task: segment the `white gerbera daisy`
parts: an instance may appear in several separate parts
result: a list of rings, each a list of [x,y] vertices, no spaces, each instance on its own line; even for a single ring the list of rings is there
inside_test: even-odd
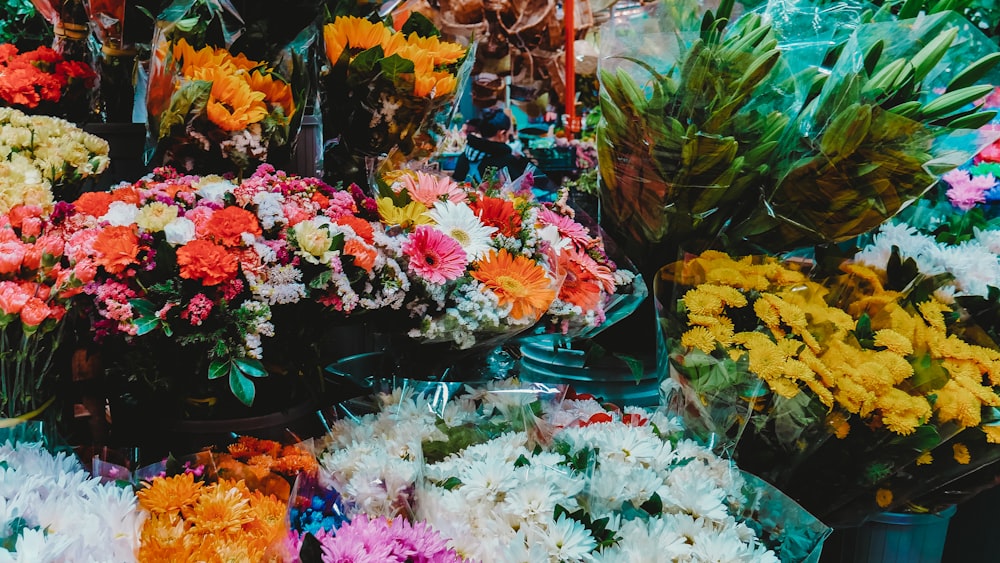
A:
[[[498,228],[485,226],[467,205],[448,201],[435,203],[433,209],[426,213],[433,220],[438,230],[456,240],[466,252],[469,261],[477,260],[486,254],[490,249],[491,236]]]

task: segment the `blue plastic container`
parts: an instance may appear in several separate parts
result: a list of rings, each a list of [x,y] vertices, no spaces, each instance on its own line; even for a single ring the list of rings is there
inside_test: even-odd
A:
[[[949,522],[956,511],[955,505],[936,513],[915,514],[911,513],[880,513],[858,528],[853,561],[859,563],[941,563]]]

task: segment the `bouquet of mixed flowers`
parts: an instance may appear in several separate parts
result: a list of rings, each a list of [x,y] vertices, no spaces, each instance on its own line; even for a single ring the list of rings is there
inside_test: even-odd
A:
[[[551,204],[542,204],[532,195],[530,176],[512,181],[489,180],[478,186],[455,183],[451,178],[423,172],[397,171],[386,174],[378,201],[382,227],[397,236],[396,257],[410,275],[411,288],[405,305],[414,324],[408,334],[422,342],[448,342],[461,349],[494,345],[499,340],[531,327],[544,316],[548,329],[566,333],[596,327],[605,321],[605,308],[616,294],[627,290],[635,277],[632,272],[617,267],[605,254],[602,240],[577,221],[563,199]]]
[[[993,88],[978,84],[996,63],[995,46],[957,14],[946,12],[916,19],[912,4],[897,17],[883,11],[874,18],[848,6],[834,19],[818,13],[816,7],[794,3],[769,3],[764,10],[731,17],[734,2],[726,1],[713,13],[694,3],[662,7],[661,14],[602,33],[604,61],[598,147],[608,231],[615,235],[644,272],[676,258],[681,241],[695,250],[745,241],[776,252],[813,244],[845,241],[873,228],[925,193],[940,174],[962,163],[991,138],[967,133],[987,123],[993,116],[971,105]],[[651,25],[663,40],[648,41],[649,33],[633,33],[639,23]],[[829,27],[785,23],[822,20]]]
[[[11,108],[0,108],[0,213],[5,213],[18,204],[37,205],[51,211],[54,191],[59,200],[75,197],[86,181],[100,175],[109,165],[109,146],[105,140],[84,132],[63,119],[43,116],[30,116]]]
[[[145,516],[136,506],[136,497],[131,488],[122,488],[113,483],[102,484],[100,479],[91,477],[74,457],[63,452],[52,454],[41,442],[6,441],[0,444],[0,544],[0,561],[136,561],[139,548],[139,538]]]
[[[145,381],[155,389],[185,396],[219,378],[243,404],[250,405],[256,396],[254,380],[272,372],[296,374],[319,370],[320,362],[310,350],[318,338],[304,338],[305,333],[351,313],[401,307],[408,283],[400,265],[381,248],[393,245],[388,236],[357,215],[375,205],[358,191],[336,191],[317,179],[290,177],[263,164],[254,175],[237,184],[217,176],[185,176],[163,167],[132,185],[123,185],[110,191],[85,193],[71,205],[59,231],[73,256],[79,255],[87,270],[85,293],[92,306],[91,323],[95,338],[127,345],[113,356],[124,376]],[[279,389],[291,391],[293,378],[279,383]],[[267,346],[267,337],[273,337],[276,347]],[[200,391],[217,396],[210,388]],[[264,349],[270,362],[266,370]]]
[[[300,93],[293,91],[287,69],[281,75],[268,61],[252,60],[227,48],[239,35],[243,22],[226,0],[207,2],[178,0],[159,16],[153,42],[154,55],[152,61],[146,99],[150,140],[159,156],[158,161],[190,171],[207,169],[214,172],[230,168],[242,172],[268,160],[269,152],[289,142],[292,120],[297,110]],[[208,32],[216,27],[223,29],[222,47],[213,45]]]
[[[67,60],[59,53],[50,48],[43,46],[20,54],[15,44],[0,44],[0,105],[12,107],[34,114],[54,115],[76,120],[84,119],[89,111],[89,94],[95,86],[97,75],[87,63],[73,60]]]
[[[398,30],[379,20],[350,16],[338,16],[322,28],[329,71],[324,78],[324,137],[336,140],[328,157],[328,175],[333,179],[347,179],[364,184],[374,167],[365,163],[364,157],[377,158],[395,148],[407,155],[413,150],[413,136],[460,91],[459,82],[468,74],[473,57],[468,56],[468,49],[459,44],[443,41],[428,20],[414,12]]]
[[[458,555],[481,561],[612,561],[637,558],[665,562],[687,557],[693,560],[771,561],[803,559],[825,535],[827,529],[791,504],[784,506],[784,531],[765,530],[754,522],[759,508],[747,495],[744,478],[731,464],[692,442],[679,439],[677,422],[639,408],[609,409],[593,399],[552,387],[521,388],[516,381],[494,382],[483,388],[434,387],[418,391],[408,387],[378,396],[378,412],[340,421],[333,426],[325,453],[320,455],[321,473],[342,496],[350,514],[376,518],[415,519],[439,531]],[[801,539],[803,552],[783,548],[785,538]]]
[[[712,251],[662,269],[656,288],[669,378],[663,381],[664,400],[694,434],[731,454],[742,467],[774,483],[828,523],[856,524],[875,511],[902,506],[929,489],[912,488],[907,495],[888,496],[880,485],[925,453],[952,447],[967,451],[956,435],[978,435],[982,443],[998,441],[996,407],[1000,405],[1000,349],[973,335],[949,305],[933,297],[934,284],[894,275],[900,258],[890,261],[890,276],[857,263],[842,263],[842,274],[810,280],[801,267],[771,258],[734,258]]]

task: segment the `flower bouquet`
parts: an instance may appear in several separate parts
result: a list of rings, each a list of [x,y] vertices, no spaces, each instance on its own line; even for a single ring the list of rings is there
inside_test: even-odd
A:
[[[247,171],[266,161],[271,150],[289,143],[291,122],[298,106],[289,77],[281,75],[266,61],[253,60],[212,44],[208,32],[216,26],[223,28],[223,43],[228,46],[238,35],[243,22],[227,0],[199,1],[177,1],[161,14],[158,20],[153,43],[154,55],[151,66],[146,100],[150,141],[149,153],[155,151],[157,161],[189,171]]]
[[[376,159],[394,149],[408,155],[414,148],[414,135],[460,91],[459,82],[469,74],[473,58],[462,45],[441,40],[427,19],[414,13],[398,30],[380,21],[351,16],[338,16],[322,28],[329,71],[323,79],[324,137],[334,140],[326,156],[327,176],[330,181],[343,180],[365,185],[375,168]]]
[[[649,272],[675,257],[681,242],[696,250],[746,242],[775,252],[813,244],[845,241],[875,227],[929,190],[938,175],[960,164],[991,139],[970,132],[992,119],[971,105],[993,88],[979,83],[997,61],[995,47],[957,14],[947,13],[912,19],[909,9],[882,22],[863,19],[861,10],[843,10],[857,15],[819,36],[812,26],[779,25],[803,12],[822,18],[816,8],[795,3],[773,3],[765,10],[732,17],[733,2],[723,2],[715,13],[691,5],[692,11],[663,9],[665,16],[651,23],[663,39],[634,46],[632,24],[603,33],[602,120],[597,134],[603,197],[608,215],[607,228],[627,249],[642,271]],[[830,46],[825,57],[815,55],[816,44]],[[690,18],[702,10],[705,17]]]
[[[805,561],[829,530],[789,503],[782,507],[784,530],[765,530],[756,523],[761,505],[749,503],[743,476],[728,463],[692,442],[678,439],[676,423],[659,414],[632,407],[607,409],[593,400],[553,387],[521,388],[513,381],[468,388],[441,402],[440,386],[422,391],[407,388],[378,396],[379,412],[336,423],[331,432],[326,452],[320,456],[321,473],[343,496],[346,506],[355,514],[371,518],[415,519],[438,531],[460,556],[479,561],[587,561],[704,559],[719,558],[735,561]],[[803,548],[796,552],[788,538],[801,539]]]
[[[228,408],[241,410],[238,404],[228,404],[227,397],[235,397],[243,405],[254,404],[259,383],[273,387],[263,400],[280,402],[272,408],[285,408],[281,398],[303,393],[320,379],[319,336],[308,332],[357,312],[402,306],[406,280],[399,265],[378,246],[389,244],[386,237],[357,215],[367,204],[359,192],[336,191],[317,179],[290,177],[263,164],[254,175],[237,184],[217,176],[185,176],[164,167],[132,185],[124,185],[107,192],[85,193],[73,203],[61,233],[74,256],[80,254],[87,273],[85,299],[91,308],[91,328],[95,338],[115,347],[113,372],[157,399],[148,408],[166,408],[168,416],[176,417],[185,399],[196,399],[217,417]],[[262,380],[268,373],[283,374],[279,381]]]
[[[105,122],[130,123],[132,119],[135,90],[133,83],[137,51],[135,44],[126,38],[126,0],[86,0],[84,4],[91,29],[100,46],[100,55],[98,65],[100,76],[100,109]]]
[[[110,163],[108,143],[99,137],[86,133],[62,119],[43,116],[30,116],[11,108],[0,108],[0,193],[0,213],[5,213],[18,204],[38,205],[50,210],[55,197],[62,200],[74,198],[85,186],[86,182],[92,180],[105,171]]]
[[[122,488],[113,483],[102,484],[98,478],[91,477],[74,457],[63,452],[53,454],[39,441],[7,440],[0,444],[0,507],[0,561],[137,561],[140,531],[145,515],[137,509],[136,497],[131,488]]]
[[[75,60],[68,60],[60,53],[48,47],[39,47],[31,51],[20,53],[14,44],[0,44],[0,105],[14,108],[33,114],[58,116],[77,121],[86,120],[90,109],[90,93],[96,84],[97,75],[87,63]]]
[[[901,476],[903,467],[917,462],[922,453],[958,447],[957,434],[980,434],[987,443],[997,439],[995,430],[1000,351],[973,338],[948,305],[934,298],[931,284],[890,276],[855,263],[842,263],[842,274],[810,279],[799,267],[770,258],[732,258],[722,253],[707,252],[663,269],[657,281],[657,301],[670,377],[663,382],[664,400],[697,437],[732,455],[742,468],[769,480],[829,524],[855,525],[873,512],[898,507],[929,489],[912,491],[895,499],[880,492],[880,484]]]

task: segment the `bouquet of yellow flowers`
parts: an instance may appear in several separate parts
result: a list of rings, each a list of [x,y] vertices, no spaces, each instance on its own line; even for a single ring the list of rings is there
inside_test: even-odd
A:
[[[981,444],[982,464],[995,462],[1000,436],[996,406],[1000,406],[1000,351],[990,342],[974,343],[952,307],[932,297],[925,284],[891,282],[884,273],[848,261],[840,265],[841,273],[811,280],[800,267],[761,257],[735,258],[710,250],[663,269],[656,283],[666,375],[661,387],[665,400],[697,437],[733,455],[741,467],[772,482],[829,525],[859,523],[870,513],[902,506],[947,481],[908,479],[903,467],[953,457],[963,465],[957,473],[939,463],[932,471],[951,471],[949,480],[981,467],[980,459],[969,465],[969,444]],[[892,482],[905,483],[894,496]]]
[[[212,23],[227,16],[236,19],[228,24],[235,27],[243,24],[235,13],[223,9],[229,4],[222,0],[205,16],[202,3],[196,0],[177,2],[161,14],[154,37],[154,52],[147,93],[147,110],[151,152],[159,163],[169,164],[185,171],[247,170],[267,160],[274,149],[289,143],[292,120],[297,108],[296,94],[290,83],[291,76],[280,74],[268,61],[254,60],[230,51],[228,45],[238,34],[238,29],[230,29],[223,41],[227,47],[212,46],[207,32]],[[206,2],[211,7],[217,2]]]
[[[441,40],[432,25],[420,14],[412,14],[398,31],[382,21],[353,16],[339,16],[322,28],[329,73],[323,79],[324,136],[332,141],[327,175],[333,180],[350,179],[363,185],[374,168],[374,159],[369,166],[364,161],[365,157],[375,159],[395,148],[405,155],[412,151],[414,137],[435,113],[443,109],[454,97],[463,78],[468,76],[474,57],[468,56],[470,50],[459,44]]]

